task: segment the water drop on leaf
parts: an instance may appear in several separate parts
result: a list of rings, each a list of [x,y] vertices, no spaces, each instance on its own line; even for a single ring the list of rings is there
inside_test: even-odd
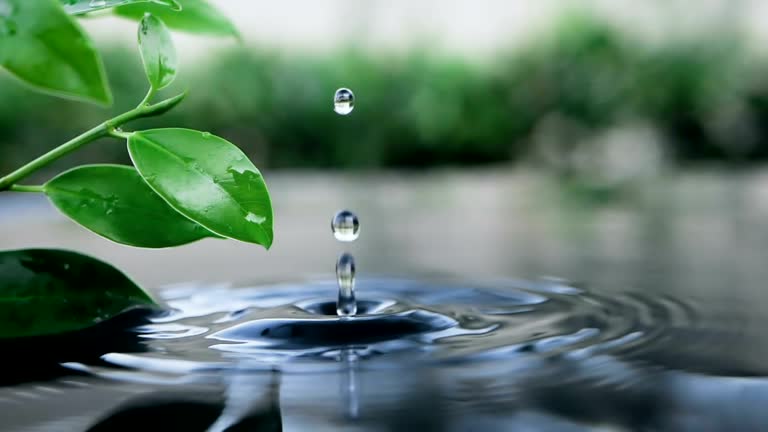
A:
[[[255,214],[251,212],[249,212],[246,216],[246,220],[253,223],[260,224],[264,223],[267,219],[263,216],[260,216]]]

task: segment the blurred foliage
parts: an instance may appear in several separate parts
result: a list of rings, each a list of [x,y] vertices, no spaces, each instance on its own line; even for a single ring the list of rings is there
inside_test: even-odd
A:
[[[193,90],[183,106],[160,119],[148,119],[136,128],[172,124],[182,127],[198,126],[238,143],[258,165],[272,167],[412,167],[492,163],[534,158],[548,142],[546,151],[566,160],[559,168],[571,166],[570,155],[580,151],[603,131],[626,124],[645,124],[658,133],[663,152],[678,161],[718,160],[731,163],[768,158],[768,75],[763,73],[763,61],[748,51],[745,38],[735,33],[676,39],[654,44],[637,41],[606,23],[584,15],[572,15],[523,48],[499,54],[493,61],[473,61],[436,54],[426,48],[399,55],[348,48],[326,56],[287,55],[267,50],[240,46],[181,77]],[[0,92],[0,172],[8,171],[106,117],[105,112],[120,113],[136,103],[134,95],[144,93],[146,83],[135,50],[114,47],[105,51],[105,60],[115,96],[115,106],[108,110],[34,94],[4,76]],[[116,141],[92,145],[91,151],[69,158],[67,165],[94,160],[128,162],[123,144]],[[341,86],[352,88],[357,98],[355,112],[343,118],[332,111],[332,93]]]

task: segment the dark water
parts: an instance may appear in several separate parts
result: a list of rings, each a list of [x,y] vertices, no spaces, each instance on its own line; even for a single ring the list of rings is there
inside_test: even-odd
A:
[[[280,242],[270,256],[236,244],[210,242],[170,252],[135,251],[101,243],[56,221],[36,222],[33,218],[0,229],[0,247],[57,246],[82,250],[109,260],[148,284],[195,279],[239,281],[270,278],[283,283],[189,283],[162,285],[153,292],[169,307],[165,313],[136,311],[81,334],[4,344],[0,373],[0,430],[21,431],[225,431],[309,430],[450,431],[768,431],[768,342],[765,335],[768,273],[764,251],[768,242],[768,215],[762,177],[683,179],[638,200],[583,205],[518,180],[496,175],[418,179],[387,186],[381,178],[356,183],[329,179],[316,190],[346,190],[328,203],[307,202],[307,182],[273,182],[276,197],[295,197],[277,203]],[[355,252],[359,259],[357,293],[360,316],[343,321],[335,317],[336,286],[331,274],[336,251],[326,223],[333,210],[347,205],[357,209],[364,224]],[[385,205],[365,195],[372,188],[390,201]],[[569,279],[543,277],[539,274],[558,274]],[[300,275],[321,273],[321,277],[306,279]],[[27,229],[29,236],[11,237]]]

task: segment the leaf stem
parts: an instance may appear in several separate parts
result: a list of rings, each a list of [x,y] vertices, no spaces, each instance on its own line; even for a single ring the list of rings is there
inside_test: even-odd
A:
[[[27,177],[38,170],[85,145],[98,139],[109,135],[126,137],[115,130],[120,126],[135,119],[160,115],[172,108],[184,98],[187,92],[151,105],[147,105],[147,101],[155,94],[151,88],[147,95],[140,105],[131,110],[106,121],[98,125],[37,158],[0,179],[0,191],[11,189],[11,186]]]
[[[108,131],[108,135],[109,135],[116,138],[123,139],[128,139],[132,134],[132,132],[125,132],[118,129],[110,128]]]
[[[150,87],[146,95],[143,100],[139,103],[138,107],[147,106],[149,105],[149,103],[154,95],[156,90],[155,90],[154,86],[150,86]]]
[[[22,192],[27,192],[40,193],[44,192],[44,185],[18,185],[14,184],[9,187],[9,191]]]
[[[87,143],[91,142],[105,135],[107,130],[106,124],[102,123],[56,148],[26,164],[4,177],[0,178],[0,191],[7,189],[15,183],[27,177],[36,171]]]

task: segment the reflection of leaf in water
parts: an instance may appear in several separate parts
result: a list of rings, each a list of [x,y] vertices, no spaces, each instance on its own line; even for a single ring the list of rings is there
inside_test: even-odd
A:
[[[42,381],[70,375],[78,374],[78,372],[62,367],[61,362],[98,363],[102,355],[109,352],[141,352],[146,350],[145,345],[141,344],[137,334],[128,329],[148,323],[147,317],[152,311],[147,309],[133,309],[87,329],[55,335],[0,340],[0,350],[3,354],[0,358],[0,386],[19,384],[32,381]]]
[[[219,391],[203,392],[196,388],[194,391],[160,392],[143,395],[135,399],[130,400],[87,430],[87,432],[128,431],[155,432],[181,431],[188,432],[208,432],[217,420],[226,410],[230,400],[225,400]],[[264,391],[262,403],[251,407],[245,415],[232,424],[224,428],[221,432],[275,432],[282,431],[282,423],[277,386],[274,379]]]
[[[193,400],[191,395],[157,393],[142,397],[140,400],[132,400],[90,428],[87,432],[126,431],[141,431],[145,432],[156,431],[166,431],[205,432],[207,428],[217,417],[222,409],[222,405],[217,401],[206,400],[201,396],[196,396]]]
[[[211,425],[207,432],[266,431],[281,431],[282,427],[279,404],[280,374],[274,370],[265,390],[264,376],[249,374],[237,374],[227,377],[227,386],[225,406],[215,423]]]

